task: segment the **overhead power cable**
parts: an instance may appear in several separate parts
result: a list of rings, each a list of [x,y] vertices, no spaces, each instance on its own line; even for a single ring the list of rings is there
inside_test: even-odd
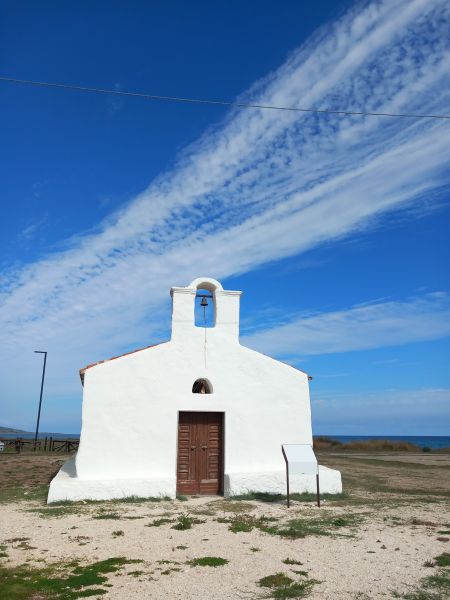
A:
[[[90,87],[59,83],[19,79],[0,76],[0,81],[9,83],[30,85],[40,87],[55,88],[76,91],[112,95],[134,97],[153,100],[198,104],[215,105],[220,105],[244,109],[259,109],[285,111],[311,113],[317,113],[343,115],[368,116],[414,118],[441,119],[450,119],[450,115],[396,113],[322,109],[314,108],[307,108],[247,103],[229,101],[223,100],[203,99],[182,97],[150,94],[139,92],[134,92],[111,89]]]

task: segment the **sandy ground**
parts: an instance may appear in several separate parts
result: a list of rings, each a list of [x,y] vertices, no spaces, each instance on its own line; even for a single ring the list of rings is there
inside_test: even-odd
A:
[[[110,589],[102,598],[111,599],[178,598],[204,600],[263,597],[267,592],[256,584],[260,578],[282,571],[294,578],[305,577],[294,572],[300,570],[319,582],[313,587],[309,597],[315,599],[361,599],[393,598],[394,592],[403,593],[415,589],[421,578],[431,574],[424,562],[449,549],[448,535],[440,533],[450,527],[450,511],[446,495],[441,493],[424,497],[422,488],[414,495],[372,490],[355,490],[350,486],[349,497],[345,500],[325,502],[320,510],[314,504],[294,502],[289,510],[283,501],[277,503],[225,501],[216,497],[191,498],[187,501],[164,501],[156,503],[98,503],[63,507],[56,516],[39,501],[7,502],[1,505],[0,542],[7,547],[8,557],[5,564],[13,566],[28,562],[32,565],[79,559],[85,564],[114,557],[144,560],[139,564],[131,564],[109,576]],[[254,530],[250,532],[231,533],[228,523],[218,522],[218,518],[230,518],[237,514],[272,517],[277,526],[296,518],[360,515],[362,523],[333,531],[331,536],[310,536],[294,540]],[[181,514],[188,514],[205,522],[194,524],[190,530],[176,531],[169,522],[155,528],[146,526],[157,518],[175,519]],[[214,556],[228,559],[228,564],[218,567],[193,567],[186,563],[192,558]],[[335,466],[353,459],[334,457],[321,462]],[[440,467],[441,482],[448,490],[449,476],[448,469]],[[409,477],[422,483],[422,468]],[[286,558],[294,559],[302,565],[287,565],[282,562]],[[112,519],[94,518],[113,512],[118,516]],[[21,459],[17,458],[7,466],[19,468]],[[364,463],[369,478],[371,468]]]

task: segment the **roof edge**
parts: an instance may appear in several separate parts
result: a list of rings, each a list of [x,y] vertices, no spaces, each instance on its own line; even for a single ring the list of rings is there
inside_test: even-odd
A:
[[[161,343],[154,344],[141,348],[136,349],[117,356],[95,362],[87,365],[79,370],[80,380],[81,378],[82,385],[84,385],[84,376],[86,371],[91,368],[104,363],[136,353],[142,351],[161,345],[168,342],[159,342]]]
[[[307,372],[287,362],[273,357],[267,354],[254,349],[250,347],[240,343],[240,346],[255,353],[266,357],[274,361],[285,365],[290,367],[295,370],[300,372],[307,376],[308,380],[312,382],[313,378],[314,377]]]

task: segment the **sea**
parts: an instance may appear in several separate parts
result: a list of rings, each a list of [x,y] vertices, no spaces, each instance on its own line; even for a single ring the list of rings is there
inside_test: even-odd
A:
[[[367,436],[361,435],[336,435],[320,434],[326,437],[344,443],[355,441],[380,440],[399,441],[403,441],[411,443],[422,448],[427,447],[431,449],[438,449],[446,447],[450,447],[450,436],[400,436],[382,435],[384,434]],[[317,434],[315,437],[319,437]]]
[[[344,443],[352,441],[363,441],[379,439],[394,441],[404,441],[412,443],[421,448],[426,447],[433,449],[447,448],[450,447],[450,436],[408,436],[374,435],[367,436],[361,435],[341,435],[319,434],[322,436]],[[79,439],[80,434],[51,433],[47,432],[39,433],[39,439],[52,437],[55,439]],[[34,433],[29,432],[25,433],[0,433],[0,438],[7,439],[23,438],[24,439],[34,439]],[[318,434],[313,437],[319,437]]]

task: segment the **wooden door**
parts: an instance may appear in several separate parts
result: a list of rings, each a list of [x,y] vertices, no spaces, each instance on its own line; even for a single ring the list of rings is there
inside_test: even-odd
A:
[[[223,435],[223,413],[195,412],[182,412],[179,414],[178,439],[177,484],[177,492],[183,494],[209,494],[213,495],[222,493]]]

